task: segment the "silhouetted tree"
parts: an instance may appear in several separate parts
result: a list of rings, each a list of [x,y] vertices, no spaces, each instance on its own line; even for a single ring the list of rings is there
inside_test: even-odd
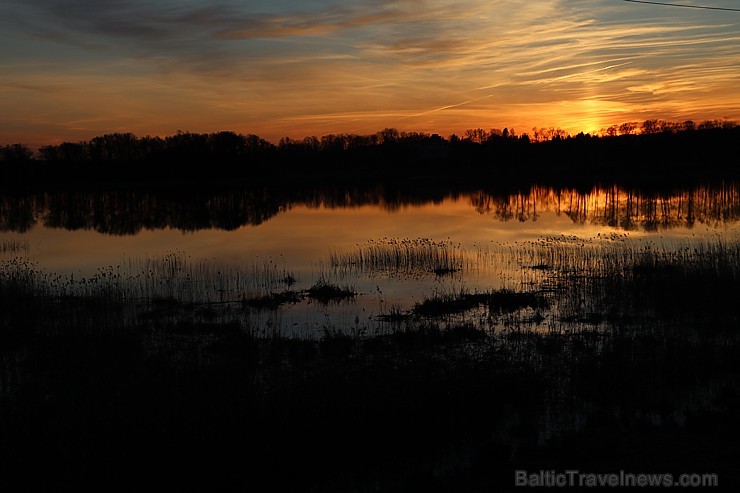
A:
[[[88,144],[89,153],[92,160],[97,161],[117,161],[128,162],[138,160],[140,157],[137,152],[138,143],[136,137],[131,133],[114,133],[95,137]]]
[[[334,179],[363,176],[391,177],[399,174],[432,176],[431,169],[450,169],[449,163],[456,163],[458,171],[465,169],[479,171],[493,163],[497,170],[514,177],[513,164],[529,166],[529,175],[545,176],[558,169],[574,173],[587,164],[599,163],[600,172],[610,169],[610,164],[624,158],[635,162],[660,155],[676,169],[677,163],[686,168],[708,149],[717,154],[726,151],[731,154],[738,150],[732,139],[737,137],[736,124],[726,119],[705,121],[698,125],[690,120],[678,123],[650,118],[641,124],[627,122],[602,129],[598,137],[615,137],[600,145],[599,138],[582,132],[572,137],[560,127],[533,128],[531,133],[518,137],[513,129],[467,129],[462,140],[455,133],[447,139],[421,132],[401,132],[390,127],[371,135],[333,134],[296,140],[284,136],[278,147],[254,134],[244,135],[227,131],[205,134],[178,131],[176,135],[163,138],[150,136],[139,138],[130,133],[105,134],[83,142],[43,146],[39,151],[40,160],[34,161],[32,151],[20,144],[0,147],[0,161],[7,162],[24,160],[33,162],[30,166],[19,167],[6,174],[6,179],[56,183],[85,181],[112,182],[123,180],[156,182],[204,179],[218,181],[256,177],[272,180],[288,177],[298,180],[304,172],[323,171]],[[198,175],[182,174],[182,164],[207,166],[207,172]],[[716,168],[717,173],[734,172],[728,165]],[[634,134],[638,127],[645,138]],[[661,133],[660,140],[649,137]],[[551,163],[545,168],[536,163]]]
[[[263,153],[274,149],[276,147],[274,145],[256,135],[252,134],[245,135],[245,144],[247,148],[252,154]]]
[[[0,147],[0,160],[7,162],[12,162],[14,163],[32,160],[33,152],[26,146],[22,144],[16,143],[17,144],[7,145]]]
[[[299,142],[295,141],[289,137],[285,137],[281,138],[279,142],[279,149],[284,150],[290,147],[291,146],[299,144],[297,143]]]
[[[722,120],[722,128],[728,130],[728,129],[732,129],[737,127],[737,123],[733,121],[731,121],[726,118]]]
[[[311,136],[303,138],[303,145],[306,150],[314,151],[319,151],[321,147],[319,139],[315,136]]]
[[[633,134],[638,125],[636,122],[625,122],[619,125],[619,134],[622,135],[629,135]]]
[[[480,127],[476,129],[467,129],[464,134],[464,140],[474,143],[482,143],[489,139],[490,134]]]
[[[649,119],[644,121],[641,125],[641,132],[644,134],[654,134],[659,132],[660,128],[659,121],[655,119]]]
[[[208,142],[209,152],[212,156],[218,159],[230,162],[234,162],[245,158],[247,154],[247,146],[245,137],[233,132],[223,131],[221,132],[209,134],[207,138]]]
[[[386,128],[381,131],[377,134],[378,136],[378,144],[385,144],[396,143],[399,139],[400,135],[398,130],[394,128]]]
[[[321,137],[320,144],[322,150],[329,152],[340,152],[345,150],[347,146],[347,141],[344,135],[329,134]]]
[[[82,162],[90,159],[90,155],[88,151],[89,148],[86,143],[82,142],[78,143],[64,142],[56,148],[56,159],[66,162]]]

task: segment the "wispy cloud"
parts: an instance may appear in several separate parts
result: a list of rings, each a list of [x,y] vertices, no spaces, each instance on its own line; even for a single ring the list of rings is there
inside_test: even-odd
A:
[[[740,15],[676,11],[605,1],[532,0],[523,4],[498,0],[454,2],[447,0],[351,0],[340,3],[316,2],[251,3],[207,0],[168,1],[11,0],[0,6],[0,43],[18,46],[13,58],[0,55],[2,111],[6,117],[0,132],[31,128],[44,118],[58,122],[87,121],[104,131],[121,120],[150,132],[170,132],[182,126],[192,129],[234,128],[273,137],[343,131],[370,131],[389,126],[445,132],[480,126],[531,125],[597,128],[621,119],[637,119],[649,111],[657,118],[714,117],[713,111],[740,118]],[[19,62],[24,53],[30,63]]]

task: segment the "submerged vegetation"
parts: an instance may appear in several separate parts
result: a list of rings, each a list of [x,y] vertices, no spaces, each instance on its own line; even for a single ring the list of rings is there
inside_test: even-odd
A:
[[[332,301],[339,301],[354,298],[357,294],[355,290],[349,286],[344,286],[342,287],[332,284],[321,277],[313,286],[306,290],[307,296],[324,304],[327,304]]]
[[[263,309],[276,309],[287,304],[296,304],[302,302],[307,299],[317,301],[322,304],[326,305],[332,302],[338,303],[342,301],[354,299],[358,294],[350,285],[341,286],[333,284],[320,277],[310,288],[301,291],[287,290],[272,292],[266,295],[254,297],[244,297],[241,302],[244,306]]]
[[[501,290],[483,293],[471,293],[464,291],[453,294],[438,295],[424,299],[421,303],[417,303],[412,310],[414,314],[432,317],[464,312],[483,306],[489,313],[513,312],[525,308],[543,308],[547,306],[547,300],[542,296],[536,293],[516,292],[504,289]]]

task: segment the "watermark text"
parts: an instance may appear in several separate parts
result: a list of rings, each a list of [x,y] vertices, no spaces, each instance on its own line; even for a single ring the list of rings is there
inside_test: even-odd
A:
[[[523,470],[515,470],[515,486],[520,487],[718,487],[718,475],[713,473],[694,473],[675,476],[670,473],[630,473],[623,471],[615,473],[590,473],[573,470],[556,471],[552,470],[542,470],[535,472],[530,472]]]

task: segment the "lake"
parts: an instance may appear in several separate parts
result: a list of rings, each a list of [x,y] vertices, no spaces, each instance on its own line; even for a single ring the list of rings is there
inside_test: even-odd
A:
[[[517,191],[465,190],[443,193],[432,190],[404,190],[340,188],[272,192],[266,189],[228,190],[207,193],[171,191],[48,192],[19,196],[5,193],[0,201],[0,259],[7,266],[11,261],[39,271],[56,286],[111,285],[142,297],[175,298],[187,302],[229,304],[285,291],[299,293],[319,283],[339,286],[357,294],[336,302],[300,297],[262,309],[256,302],[245,316],[251,325],[309,338],[329,328],[353,327],[364,331],[381,331],[390,313],[402,313],[430,297],[465,292],[475,293],[503,289],[541,289],[551,272],[542,248],[556,244],[571,251],[658,248],[669,252],[719,240],[736,240],[740,235],[740,189],[733,182],[650,193],[614,187],[595,187],[589,190],[561,189],[535,186]],[[233,311],[219,316],[236,317]]]
[[[190,488],[199,479],[211,487],[214,480],[250,488],[286,481],[291,491],[511,491],[514,470],[651,471],[708,473],[733,483],[739,439],[740,378],[737,297],[740,275],[740,190],[732,182],[655,191],[615,187],[460,189],[354,187],[130,190],[5,193],[0,195],[0,409],[8,471],[44,467],[50,481],[102,483],[140,470]]]

